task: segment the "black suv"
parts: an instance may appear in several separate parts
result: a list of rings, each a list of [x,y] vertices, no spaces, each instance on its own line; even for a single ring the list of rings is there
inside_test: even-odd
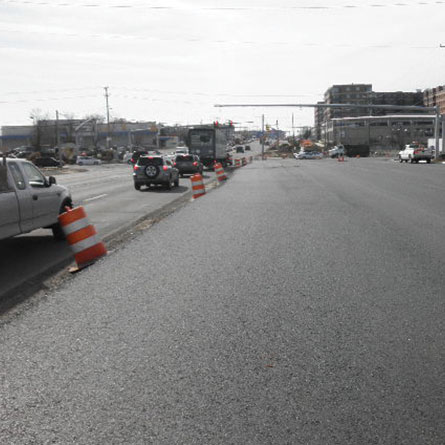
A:
[[[181,154],[176,156],[175,160],[173,165],[178,169],[181,177],[185,174],[195,174],[197,173],[202,174],[203,170],[203,165],[197,155],[185,154]]]
[[[148,187],[153,184],[159,184],[163,185],[168,189],[179,186],[179,170],[173,166],[171,161],[168,159],[158,155],[141,155],[135,164],[133,171],[134,186],[137,191],[144,185]]]
[[[41,167],[62,167],[63,163],[62,162],[57,160],[53,157],[42,157],[35,159],[33,162],[36,166]]]

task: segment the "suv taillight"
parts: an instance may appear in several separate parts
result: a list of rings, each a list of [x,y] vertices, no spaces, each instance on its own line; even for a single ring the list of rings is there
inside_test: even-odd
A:
[[[164,164],[163,169],[164,171],[168,171],[168,166],[165,166]]]
[[[198,164],[196,161],[194,162],[193,163],[194,166],[198,166]]]
[[[134,169],[134,171],[138,170],[140,167],[137,165],[135,165],[133,169]]]

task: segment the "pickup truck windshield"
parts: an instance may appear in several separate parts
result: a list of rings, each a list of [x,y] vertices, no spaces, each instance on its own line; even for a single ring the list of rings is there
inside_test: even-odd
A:
[[[28,178],[29,182],[30,183],[35,182],[33,183],[38,183],[43,185],[45,183],[45,179],[43,175],[32,165],[28,163],[24,163],[23,166],[24,171]]]

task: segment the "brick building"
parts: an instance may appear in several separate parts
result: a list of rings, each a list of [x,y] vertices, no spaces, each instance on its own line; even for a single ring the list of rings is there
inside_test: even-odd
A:
[[[441,114],[445,114],[445,84],[434,88],[426,89],[423,94],[424,106],[430,107],[439,106]]]

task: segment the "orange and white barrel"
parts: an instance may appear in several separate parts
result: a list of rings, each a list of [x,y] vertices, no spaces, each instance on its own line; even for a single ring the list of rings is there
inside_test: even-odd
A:
[[[246,157],[243,157],[242,160],[242,166],[243,166],[247,165],[247,161]]]
[[[98,237],[95,227],[89,221],[85,212],[84,208],[80,206],[62,214],[58,217],[60,225],[74,254],[75,260],[79,268],[84,267],[92,263],[99,258],[107,254],[105,246]]]
[[[195,199],[202,196],[206,194],[205,188],[202,176],[200,174],[196,174],[192,176],[191,175],[192,193],[193,199]]]
[[[235,167],[237,168],[241,167],[241,161],[238,157],[236,160],[235,158]]]
[[[221,163],[216,163],[214,167],[214,168],[218,181],[221,182],[227,179],[227,177],[225,173]]]

